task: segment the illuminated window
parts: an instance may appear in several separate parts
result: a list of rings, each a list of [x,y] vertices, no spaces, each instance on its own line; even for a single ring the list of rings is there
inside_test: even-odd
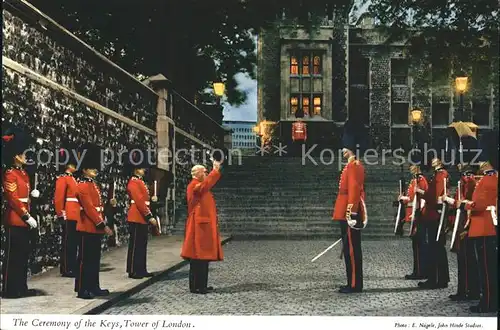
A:
[[[313,74],[316,75],[320,75],[321,73],[321,61],[320,56],[314,56],[313,61]]]
[[[305,116],[309,115],[310,113],[310,100],[309,96],[303,96],[302,101],[302,109]]]
[[[310,74],[309,65],[310,67],[309,56],[304,56],[302,59],[302,74],[304,75],[308,75]]]
[[[321,97],[319,96],[315,96],[313,100],[314,110],[314,115],[320,115],[321,113]]]
[[[294,115],[298,109],[298,104],[299,104],[298,100],[298,96],[292,96],[290,100],[291,108],[291,113]]]
[[[291,56],[290,65],[290,74],[297,75],[298,75],[299,72],[298,67],[298,62],[297,57],[293,56]]]

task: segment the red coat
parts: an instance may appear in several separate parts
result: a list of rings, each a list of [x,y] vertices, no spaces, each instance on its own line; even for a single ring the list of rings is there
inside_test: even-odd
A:
[[[78,190],[79,190],[77,181],[71,173],[64,173],[58,177],[56,181],[56,185],[54,197],[54,204],[57,217],[61,217],[64,215],[66,216],[66,220],[76,221],[80,221],[80,216],[81,208],[80,203],[78,199]]]
[[[488,206],[495,206],[498,212],[497,204],[498,192],[498,172],[494,171],[488,171],[477,184],[471,199],[470,203],[466,204],[465,209],[471,211],[470,220],[470,227],[468,233],[468,237],[473,237],[496,236],[496,227],[493,225],[491,212],[487,210]]]
[[[82,181],[78,183],[80,201],[82,208],[80,221],[77,222],[77,231],[91,233],[104,234],[104,229],[105,225],[103,215],[103,205],[102,205],[100,189],[94,181],[89,179],[82,179]]]
[[[413,208],[413,203],[415,196],[416,191],[415,186],[418,185],[418,188],[423,190],[424,192],[428,190],[428,183],[426,179],[423,175],[419,174],[416,179],[412,179],[408,187],[407,194],[405,195],[409,198],[404,199],[403,202],[405,204],[406,208],[405,218],[405,222],[411,222],[411,216]],[[421,206],[421,202],[422,194],[417,201],[418,204],[417,207]]]
[[[129,181],[127,187],[127,192],[130,199],[130,205],[127,216],[127,221],[130,222],[143,224],[147,224],[149,219],[152,217],[152,213],[149,207],[150,203],[150,196],[148,187],[142,179],[136,176],[132,176]]]
[[[443,168],[436,170],[429,184],[429,188],[424,195],[426,203],[422,213],[422,221],[439,221],[440,217],[440,212],[437,211],[441,209],[442,205],[442,201],[437,201],[444,195],[444,181],[445,177],[447,186],[446,188],[447,194],[449,191],[449,175],[447,171]]]
[[[4,225],[8,226],[25,227],[29,227],[21,217],[29,215],[29,198],[30,186],[28,174],[23,169],[11,168],[4,173],[3,181],[4,197],[7,202],[4,214]]]
[[[339,190],[334,207],[333,220],[339,220],[346,221],[346,213],[349,208],[352,213],[362,212],[363,213],[362,202],[364,203],[365,196],[364,187],[365,172],[363,166],[359,160],[353,160],[346,164],[340,176]],[[362,220],[366,214],[361,214]]]
[[[181,257],[187,259],[196,259],[212,261],[223,261],[223,254],[220,236],[219,234],[216,204],[210,189],[215,185],[220,178],[221,174],[216,170],[212,170],[210,174],[201,182],[194,178],[189,184],[187,189],[188,216],[186,221],[185,238],[182,246]]]
[[[460,178],[460,197],[459,194],[458,185],[455,192],[454,199],[457,204],[459,200],[467,199],[471,200],[476,184],[475,176],[472,174],[462,174]],[[449,218],[450,226],[453,226],[454,224],[456,212],[456,207],[454,212],[453,210]],[[460,205],[455,205],[458,206]]]
[[[307,140],[307,124],[301,121],[297,121],[299,122],[294,122],[292,125],[292,140],[294,141],[299,140],[303,140],[303,141]]]

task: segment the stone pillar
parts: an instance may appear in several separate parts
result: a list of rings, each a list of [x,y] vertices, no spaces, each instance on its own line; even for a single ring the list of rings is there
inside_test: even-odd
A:
[[[173,179],[175,184],[175,163],[174,154],[170,152],[170,146],[172,141],[170,141],[170,129],[174,129],[174,126],[169,123],[167,114],[171,116],[171,112],[169,108],[169,96],[170,81],[160,73],[147,79],[144,83],[152,88],[158,95],[157,106],[156,104],[157,118],[156,128],[157,136],[157,168],[172,173],[174,177]],[[161,216],[162,232],[169,231],[173,223],[168,216],[169,196],[173,195],[171,191],[172,188],[168,187],[166,194],[158,194],[161,196],[165,196],[165,200],[159,202],[164,203],[165,206]],[[164,189],[164,187],[160,187],[160,189]]]

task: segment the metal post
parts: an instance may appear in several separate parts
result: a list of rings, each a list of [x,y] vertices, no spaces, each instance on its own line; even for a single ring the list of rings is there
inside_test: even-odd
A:
[[[459,95],[459,109],[460,107],[459,116],[459,121],[464,121],[465,119],[464,99],[464,94],[462,91]]]

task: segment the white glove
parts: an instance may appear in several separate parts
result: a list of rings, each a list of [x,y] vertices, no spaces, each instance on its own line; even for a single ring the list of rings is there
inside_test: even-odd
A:
[[[416,192],[420,194],[424,194],[426,192],[422,189],[418,188],[417,187]]]
[[[30,216],[30,217],[26,222],[30,227],[32,229],[37,228],[37,222],[34,218]]]
[[[425,205],[425,203],[426,203],[424,199],[421,199],[420,202],[420,209],[423,209]]]
[[[447,195],[444,199],[446,203],[451,204],[449,205],[453,205],[455,204],[455,200],[452,198],[448,196]]]
[[[355,226],[356,224],[356,220],[347,220],[348,224],[351,228]]]
[[[399,200],[402,201],[409,201],[409,197],[407,196],[401,196]]]
[[[39,190],[35,189],[33,190],[32,190],[31,195],[33,198],[37,198],[41,195],[40,194]]]

